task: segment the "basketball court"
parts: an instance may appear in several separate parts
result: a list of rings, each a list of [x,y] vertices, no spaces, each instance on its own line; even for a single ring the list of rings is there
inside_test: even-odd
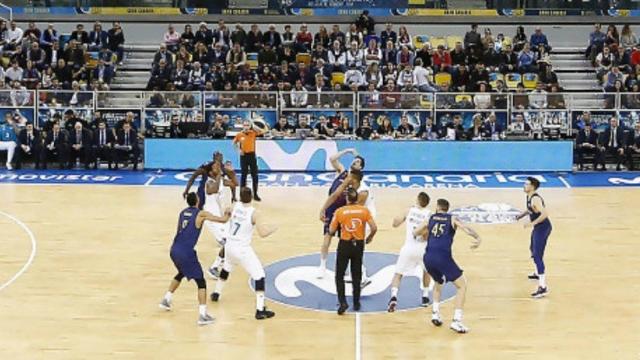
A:
[[[267,299],[267,305],[278,314],[272,320],[256,321],[253,294],[246,274],[240,268],[232,274],[219,303],[209,303],[209,311],[217,320],[212,326],[198,327],[194,282],[184,282],[174,296],[174,311],[162,312],[157,306],[175,272],[167,253],[175,232],[177,213],[185,207],[179,186],[55,185],[0,184],[0,231],[2,238],[0,254],[0,354],[3,359],[148,359],[177,358],[202,359],[406,359],[429,358],[458,359],[557,359],[584,358],[637,359],[640,329],[637,300],[640,290],[637,243],[640,194],[635,187],[542,188],[554,229],[546,253],[550,295],[537,301],[528,297],[537,284],[526,279],[534,266],[529,257],[529,231],[522,224],[473,224],[484,240],[478,250],[469,250],[470,238],[460,234],[455,238],[454,255],[470,282],[464,318],[471,331],[463,336],[446,328],[454,310],[450,302],[440,307],[446,325],[437,329],[429,323],[430,308],[414,308],[390,314],[371,310],[365,296],[362,314],[341,316],[316,308],[310,299],[307,309]],[[324,187],[264,187],[261,194],[264,201],[257,206],[279,230],[267,239],[254,238],[254,246],[270,276],[269,264],[319,252],[322,236],[318,212],[328,190]],[[367,251],[396,255],[404,240],[404,228],[392,229],[391,221],[413,203],[418,189],[387,188],[375,190],[380,232]],[[524,208],[525,196],[520,188],[484,189],[426,188],[432,199],[447,198],[454,209],[488,203]],[[197,249],[203,266],[211,264],[217,250],[211,235],[204,230]],[[374,287],[385,300],[390,293],[383,276],[376,276],[375,270],[391,264],[370,264]],[[310,284],[297,284],[303,298]],[[407,299],[420,295],[406,293],[400,292]],[[409,289],[417,279],[407,279]],[[209,292],[215,281],[207,280]]]

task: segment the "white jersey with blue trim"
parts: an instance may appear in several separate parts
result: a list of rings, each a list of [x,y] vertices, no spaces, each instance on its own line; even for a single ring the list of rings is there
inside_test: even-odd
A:
[[[229,232],[226,244],[226,246],[250,246],[252,239],[254,227],[253,220],[253,215],[256,208],[249,206],[244,206],[241,202],[237,202],[233,208],[229,222]]]
[[[406,221],[406,234],[405,245],[410,246],[425,246],[425,239],[421,236],[416,238],[413,234],[414,230],[416,229],[427,221],[428,221],[431,215],[431,211],[427,207],[423,208],[414,205],[414,206],[410,208],[406,216],[405,223]]]
[[[358,189],[358,193],[366,191],[368,194],[367,198],[365,202],[364,206],[367,207],[371,214],[374,219],[376,216],[375,198],[373,192],[369,186],[363,181],[362,180]]]

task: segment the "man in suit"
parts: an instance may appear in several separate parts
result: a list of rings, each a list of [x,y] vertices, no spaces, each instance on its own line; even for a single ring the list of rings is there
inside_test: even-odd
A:
[[[43,169],[47,169],[47,164],[53,159],[59,163],[60,169],[63,169],[68,162],[68,150],[69,152],[68,143],[69,135],[67,131],[61,128],[61,127],[58,121],[52,123],[51,129],[47,132],[44,145],[41,154],[41,162],[43,166]]]
[[[626,151],[629,170],[635,170],[634,159],[633,160],[634,155],[640,155],[640,122],[636,122],[634,131],[630,131],[627,135],[627,139],[626,143],[627,147]]]
[[[614,156],[616,160],[616,170],[621,171],[621,164],[624,158],[624,130],[619,124],[618,119],[613,116],[610,120],[610,127],[601,134],[600,146],[600,150],[602,153],[602,166],[601,170],[605,171],[605,162],[604,158],[608,153]]]
[[[93,131],[93,153],[94,169],[97,169],[99,164],[100,160],[107,160],[109,169],[112,169],[113,155],[113,146],[115,142],[115,137],[112,130],[107,128],[106,122],[102,121],[98,123],[98,128]]]
[[[124,123],[122,129],[118,131],[117,136],[117,142],[116,149],[117,159],[115,167],[116,171],[118,168],[118,163],[127,159],[131,155],[133,155],[133,170],[137,170],[138,162],[140,151],[138,144],[136,131],[132,129],[130,123]]]
[[[84,169],[89,169],[89,165],[91,157],[91,148],[92,140],[91,142],[92,135],[90,131],[84,128],[82,123],[78,121],[79,122],[75,122],[74,129],[70,133],[69,141],[70,147],[70,157],[68,165],[68,169],[72,169],[78,157],[84,165]]]
[[[580,130],[577,136],[576,143],[576,149],[577,159],[579,170],[583,170],[584,158],[585,154],[593,155],[593,165],[594,171],[597,167],[599,161],[605,162],[600,157],[600,152],[598,146],[598,135],[592,128],[592,124],[588,122],[584,124],[584,128]]]
[[[501,125],[497,121],[495,113],[491,113],[488,118],[484,126],[484,131],[483,138],[491,140],[501,140],[503,133],[503,129]]]
[[[18,136],[18,145],[16,155],[16,169],[21,169],[22,162],[29,158],[31,158],[35,163],[36,170],[40,168],[40,164],[41,140],[39,131],[35,129],[32,123],[27,123],[26,128],[21,130]]]

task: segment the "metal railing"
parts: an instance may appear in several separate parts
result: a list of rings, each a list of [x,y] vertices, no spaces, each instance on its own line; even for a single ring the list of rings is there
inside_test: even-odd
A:
[[[442,126],[458,115],[467,129],[479,114],[483,120],[493,113],[506,132],[515,127],[519,127],[522,120],[529,125],[534,132],[546,129],[557,129],[562,135],[571,136],[576,123],[581,120],[585,111],[590,112],[590,120],[598,130],[603,129],[611,116],[618,116],[625,126],[631,127],[640,120],[640,93],[451,93],[387,92],[277,92],[273,91],[168,92],[119,91],[97,92],[65,90],[33,90],[17,89],[0,91],[0,114],[14,113],[38,126],[53,118],[65,119],[73,111],[73,116],[90,122],[98,111],[111,125],[131,112],[142,130],[150,126],[168,126],[171,119],[177,116],[180,121],[210,123],[218,115],[225,117],[235,127],[240,127],[244,119],[256,119],[270,125],[274,124],[280,116],[285,116],[292,122],[296,122],[302,117],[312,122],[322,116],[337,118],[347,117],[353,129],[359,126],[364,118],[375,123],[387,116],[394,122],[407,115],[414,126],[425,124],[428,118]]]

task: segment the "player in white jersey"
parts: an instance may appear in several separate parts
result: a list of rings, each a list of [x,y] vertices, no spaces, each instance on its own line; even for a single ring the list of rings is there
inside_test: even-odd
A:
[[[420,192],[417,198],[416,205],[412,206],[403,216],[394,218],[393,227],[397,227],[406,222],[406,235],[405,242],[400,251],[396,266],[395,274],[392,281],[391,288],[391,297],[388,304],[388,312],[394,312],[397,305],[398,289],[403,276],[411,274],[415,274],[417,268],[421,269],[423,284],[423,289],[421,305],[425,307],[429,305],[428,293],[433,289],[434,283],[424,268],[423,264],[423,260],[426,244],[426,239],[421,236],[417,237],[413,235],[414,230],[429,220],[431,212],[427,207],[430,201],[429,196],[424,192]]]
[[[362,180],[363,176],[362,172],[356,169],[351,169],[350,173],[345,179],[330,196],[326,201],[321,211],[321,214],[325,213],[327,209],[340,200],[338,199],[344,196],[344,192],[349,188],[357,189],[358,195],[358,204],[367,207],[375,221],[376,212],[375,201],[373,193],[369,187]],[[361,286],[363,288],[371,283],[371,280],[367,277],[366,267],[363,260]],[[348,273],[346,282],[350,282],[350,276]],[[367,235],[370,231],[368,224],[367,226]],[[323,274],[322,270],[319,274]]]
[[[211,300],[215,302],[219,301],[222,290],[234,266],[239,265],[249,273],[254,282],[256,297],[256,309],[255,318],[259,320],[272,318],[276,314],[265,307],[265,274],[264,269],[251,244],[254,227],[261,238],[269,237],[277,229],[263,224],[260,217],[255,208],[251,205],[253,197],[251,189],[245,187],[240,190],[240,203],[236,203],[230,211],[229,228],[225,248],[226,258],[214,291],[211,295]]]
[[[230,165],[226,165],[223,171],[221,160],[216,159],[212,164],[205,187],[205,194],[206,200],[203,209],[209,212],[215,216],[223,216],[223,211],[221,210],[226,208],[230,205],[232,196],[231,193],[231,187],[235,188],[238,183],[232,168],[228,169]],[[205,226],[213,236],[220,248],[215,260],[209,268],[208,273],[212,278],[217,279],[219,275],[219,268],[223,265],[225,256],[224,244],[227,236],[228,224],[224,224],[206,221]],[[223,178],[226,172],[228,179]]]

